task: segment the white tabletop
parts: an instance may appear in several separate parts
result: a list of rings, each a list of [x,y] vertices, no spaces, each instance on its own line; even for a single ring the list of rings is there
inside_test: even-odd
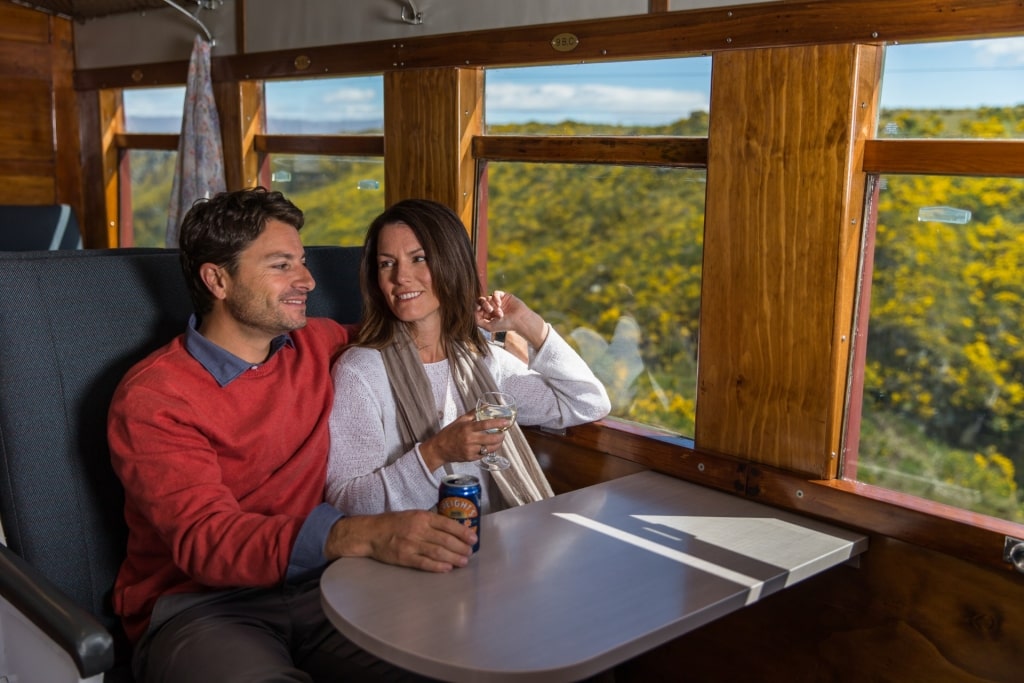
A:
[[[480,548],[467,567],[438,575],[359,558],[341,558],[327,569],[321,583],[324,610],[339,630],[362,648],[406,669],[447,681],[574,681],[593,675],[863,552],[869,543],[863,535],[654,472],[643,472],[483,517]]]

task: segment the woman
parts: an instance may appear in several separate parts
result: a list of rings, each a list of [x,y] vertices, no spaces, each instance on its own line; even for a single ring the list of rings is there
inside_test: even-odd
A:
[[[425,200],[405,200],[384,211],[370,226],[364,244],[360,274],[364,313],[356,344],[343,353],[332,372],[336,390],[330,422],[331,444],[326,490],[327,500],[350,515],[433,507],[441,478],[449,472],[470,473],[481,478],[484,512],[551,496],[551,490],[516,424],[505,434],[485,431],[509,425],[504,419],[475,422],[473,411],[477,395],[496,389],[517,397],[519,424],[560,428],[603,418],[611,408],[605,389],[576,352],[538,315],[517,298],[503,291],[481,297],[476,261],[466,230],[456,215],[444,205]],[[488,342],[482,332],[514,331],[529,343],[529,364],[499,346]],[[475,461],[499,448],[514,461],[512,469],[492,473],[479,467]]]

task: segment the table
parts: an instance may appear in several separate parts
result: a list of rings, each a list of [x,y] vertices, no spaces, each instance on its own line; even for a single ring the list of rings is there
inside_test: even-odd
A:
[[[480,548],[467,567],[438,575],[361,558],[343,558],[329,565],[321,581],[322,602],[328,617],[343,634],[364,649],[399,666],[432,677],[455,682],[574,681],[591,676],[866,551],[866,536],[725,493],[652,472],[646,471],[483,517]]]

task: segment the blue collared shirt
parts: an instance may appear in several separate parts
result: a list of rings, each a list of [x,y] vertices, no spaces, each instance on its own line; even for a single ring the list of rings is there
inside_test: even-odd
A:
[[[286,582],[299,582],[318,575],[328,563],[324,550],[328,535],[335,522],[343,516],[341,512],[326,502],[313,509],[302,525],[291,554],[286,574]],[[206,338],[199,332],[197,316],[193,314],[189,319],[185,335],[185,349],[211,374],[222,388],[246,372],[256,366],[238,357]],[[286,333],[272,339],[268,359],[286,345],[294,348],[294,343],[290,335]]]

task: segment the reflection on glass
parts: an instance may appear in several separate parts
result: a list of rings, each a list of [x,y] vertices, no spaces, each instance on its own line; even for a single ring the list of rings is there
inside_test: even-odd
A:
[[[696,364],[701,278],[705,185],[704,170],[640,167],[492,162],[488,163],[487,262],[488,288],[509,290],[543,315],[580,353],[609,391],[613,416],[687,436],[693,436],[696,396]]]
[[[384,165],[382,158],[347,157],[275,154],[270,156],[271,172],[271,189],[281,191],[305,213],[305,225],[301,231],[304,245],[362,245],[366,230],[373,219],[384,210]]]
[[[885,56],[877,136],[881,138],[1019,138],[1024,136],[1024,37],[887,46]]]
[[[844,470],[848,477],[1001,518],[1024,522],[1020,485],[1024,483],[1024,324],[1024,179],[939,177],[888,175],[880,192],[870,300],[859,447],[852,449]],[[971,214],[967,223],[920,219],[920,208],[946,205]]]
[[[130,173],[130,198],[132,215],[131,219],[134,245],[123,244],[119,246],[164,247],[167,228],[168,214],[177,152],[153,150],[127,150]]]
[[[125,117],[125,130],[129,133],[180,134],[182,121],[185,96],[185,86],[146,88],[128,88],[123,90],[123,102]]]
[[[486,73],[485,102],[487,134],[580,135],[686,135],[707,136],[710,95],[711,57],[691,57],[671,59],[488,69]]]
[[[383,134],[383,76],[368,76],[345,78],[324,78],[293,80],[268,80],[265,84],[265,98],[267,114],[267,133],[272,134],[296,134],[305,135],[328,134]]]

